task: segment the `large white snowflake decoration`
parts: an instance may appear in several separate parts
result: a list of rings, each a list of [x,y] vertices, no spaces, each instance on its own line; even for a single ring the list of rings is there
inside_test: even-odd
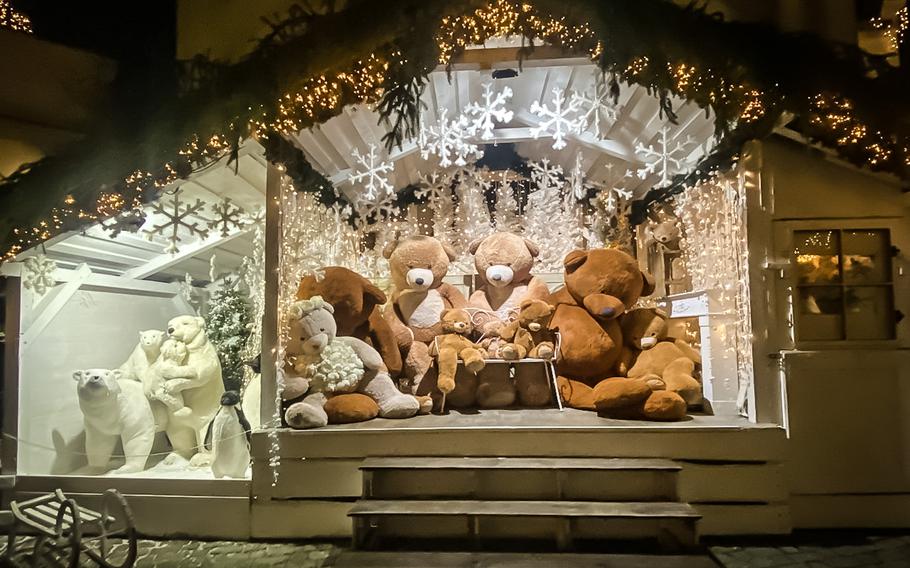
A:
[[[463,116],[450,122],[447,118],[448,109],[443,109],[437,123],[430,126],[422,126],[418,140],[422,158],[428,159],[431,154],[439,157],[439,166],[448,167],[452,165],[463,166],[470,160],[481,158],[483,154],[482,150],[476,145],[469,142],[470,135],[467,125],[467,118]]]
[[[579,111],[580,129],[590,131],[599,139],[603,139],[606,135],[609,128],[618,119],[618,108],[613,104],[613,100],[605,81],[601,75],[592,84],[585,92],[573,91],[571,100],[576,104]]]
[[[656,149],[653,144],[645,147],[643,143],[637,143],[635,151],[646,165],[636,171],[639,179],[644,179],[649,175],[656,174],[660,175],[659,187],[668,185],[671,180],[671,176],[684,168],[686,163],[686,158],[691,152],[692,147],[697,145],[696,141],[690,136],[681,141],[668,139],[669,127],[660,128]]]
[[[431,203],[435,203],[442,199],[451,199],[452,176],[437,171],[433,171],[428,175],[421,173],[418,174],[420,185],[415,191],[415,197],[426,200]]]
[[[30,290],[40,297],[44,296],[50,288],[56,284],[54,274],[57,268],[56,262],[43,254],[39,254],[28,258],[23,261],[22,283],[25,288]]]
[[[563,184],[563,170],[561,166],[557,165],[550,165],[549,158],[545,158],[539,161],[530,161],[529,165],[531,169],[530,179],[538,188],[542,189],[561,188]]]
[[[535,139],[544,134],[554,137],[553,149],[558,150],[565,148],[567,144],[565,139],[568,135],[580,133],[584,121],[577,116],[580,103],[573,98],[567,101],[562,91],[558,87],[552,90],[554,96],[552,100],[553,107],[551,111],[548,104],[541,105],[537,100],[533,101],[529,111],[541,118],[536,126],[531,128],[531,134]]]
[[[387,178],[387,174],[394,170],[394,163],[383,161],[375,144],[370,144],[369,152],[363,156],[355,146],[351,154],[357,163],[348,177],[348,181],[354,185],[361,184],[364,190],[357,196],[356,201],[363,202],[378,202],[385,199],[394,192],[394,188]]]
[[[493,138],[494,121],[504,123],[511,121],[513,117],[513,111],[505,109],[505,104],[513,95],[512,89],[506,85],[501,92],[493,93],[492,84],[488,83],[483,85],[483,104],[473,102],[466,106],[463,112],[466,122],[466,132],[472,136],[476,136],[480,131],[480,139],[489,140]]]
[[[209,229],[220,231],[221,237],[228,237],[233,229],[240,229],[248,223],[245,219],[245,211],[241,208],[235,205],[230,198],[224,197],[221,202],[210,206],[210,211],[215,214],[215,218],[210,221],[207,225]]]
[[[178,189],[168,198],[152,203],[153,213],[164,216],[165,220],[161,223],[155,224],[144,232],[150,241],[154,235],[163,235],[168,241],[168,245],[164,248],[164,253],[175,254],[180,251],[177,243],[182,242],[179,229],[184,228],[191,236],[208,237],[209,230],[201,226],[199,221],[188,221],[194,217],[199,217],[198,213],[205,207],[205,203],[197,198],[194,204],[190,204],[181,199],[183,189]],[[201,221],[208,222],[203,217]]]
[[[145,222],[146,218],[145,213],[139,207],[120,213],[106,222],[102,221],[100,224],[101,229],[108,233],[111,239],[115,239],[121,232],[126,231],[132,233],[136,233],[142,226]]]

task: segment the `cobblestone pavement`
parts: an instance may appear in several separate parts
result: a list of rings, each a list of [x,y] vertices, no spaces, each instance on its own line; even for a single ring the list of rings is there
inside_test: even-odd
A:
[[[332,566],[337,555],[343,550],[341,546],[330,543],[283,543],[173,540],[167,541],[139,540],[138,545],[138,555],[135,568],[168,568],[172,567],[189,568],[284,568],[320,568]],[[19,539],[17,546],[17,554],[13,567],[31,566],[33,541],[29,539]],[[125,545],[117,542],[113,547],[111,557],[115,564],[126,555]],[[39,566],[55,567],[66,566],[59,558],[43,555]],[[97,566],[83,555],[81,566]],[[4,553],[6,546],[5,540],[0,548]]]
[[[840,533],[833,533],[816,537],[795,537],[771,545],[750,544],[738,546],[711,546],[710,551],[725,568],[910,568],[910,536],[858,536]]]

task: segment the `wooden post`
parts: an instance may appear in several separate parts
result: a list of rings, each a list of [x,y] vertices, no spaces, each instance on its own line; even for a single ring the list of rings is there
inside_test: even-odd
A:
[[[269,163],[266,180],[266,218],[264,256],[265,269],[264,310],[262,333],[261,360],[261,386],[260,415],[262,425],[269,424],[276,411],[275,403],[277,391],[277,371],[275,363],[275,356],[278,346],[279,328],[278,306],[279,298],[279,280],[278,267],[281,231],[281,172]]]
[[[2,473],[14,475],[17,469],[17,453],[19,385],[19,354],[21,299],[21,278],[9,276],[4,278],[5,284],[6,320],[5,325],[6,335],[4,348],[3,419],[2,429],[4,436],[0,442],[2,466]]]

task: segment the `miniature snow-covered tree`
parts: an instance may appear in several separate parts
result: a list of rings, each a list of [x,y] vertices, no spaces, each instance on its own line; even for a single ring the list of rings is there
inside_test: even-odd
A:
[[[226,287],[215,292],[210,300],[208,312],[206,316],[206,334],[214,346],[218,354],[222,369],[222,377],[226,389],[239,391],[243,383],[244,371],[244,359],[243,352],[250,329],[250,308],[248,302],[239,291],[232,287]]]

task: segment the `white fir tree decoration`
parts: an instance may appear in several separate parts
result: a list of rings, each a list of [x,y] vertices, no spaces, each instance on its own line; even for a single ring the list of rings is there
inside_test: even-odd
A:
[[[418,140],[418,145],[423,159],[428,159],[431,154],[439,157],[439,165],[445,168],[453,165],[462,166],[466,165],[468,161],[480,158],[483,154],[481,149],[467,140],[470,136],[467,130],[467,120],[464,116],[450,122],[447,118],[448,109],[443,109],[436,124],[429,126],[422,126]]]
[[[352,155],[356,162],[347,181],[354,185],[361,185],[364,190],[355,197],[355,202],[380,202],[394,192],[394,188],[386,176],[395,169],[392,162],[383,161],[375,144],[369,144],[369,153],[362,155],[357,148],[353,148]]]
[[[483,84],[483,104],[472,102],[464,108],[463,115],[467,121],[466,133],[476,137],[479,131],[481,140],[489,140],[493,138],[494,122],[507,123],[513,119],[513,111],[505,109],[505,104],[513,95],[512,89],[506,85],[501,92],[496,93],[492,92],[492,83]]]
[[[577,201],[581,201],[586,199],[590,187],[586,182],[583,153],[577,152],[574,166],[568,180],[569,190],[565,193]]]
[[[44,296],[56,283],[55,274],[57,267],[56,262],[43,254],[40,254],[26,258],[23,262],[22,283],[25,288],[32,291],[38,299]]]
[[[200,225],[200,221],[188,221],[194,217],[199,217],[199,212],[204,209],[205,203],[197,198],[193,204],[189,204],[181,199],[183,189],[177,189],[170,197],[150,204],[154,213],[164,216],[165,220],[161,223],[155,224],[144,232],[150,241],[154,235],[162,235],[169,241],[163,252],[170,254],[175,254],[179,252],[178,242],[182,242],[179,229],[184,228],[191,236],[197,236],[202,239],[207,238],[209,231]],[[199,219],[208,222],[203,217]]]
[[[665,126],[660,129],[656,148],[652,145],[645,146],[639,142],[636,146],[635,151],[646,165],[636,171],[639,179],[645,179],[648,175],[657,174],[661,177],[657,185],[659,187],[668,186],[671,180],[671,176],[684,168],[687,156],[691,153],[691,147],[698,145],[691,136],[687,136],[683,141],[670,140],[668,136],[670,128]]]
[[[250,332],[250,307],[243,295],[235,288],[229,287],[215,291],[209,303],[209,308],[205,317],[206,323],[205,328],[207,336],[215,348],[221,364],[223,381],[226,389],[239,391],[243,384],[244,368],[243,349]]]
[[[591,131],[597,139],[604,139],[610,128],[618,118],[618,109],[614,106],[612,97],[601,73],[595,80],[589,88],[583,92],[573,91],[572,100],[579,110],[580,131]]]
[[[432,215],[432,234],[438,238],[446,238],[453,229],[456,219],[456,206],[452,186],[453,180],[451,175],[444,172],[434,171],[430,175],[418,174],[422,186],[414,192],[418,198],[427,200],[427,207]]]
[[[228,237],[233,229],[240,229],[246,225],[244,218],[245,211],[241,208],[235,205],[230,198],[224,197],[220,202],[210,206],[210,211],[215,214],[215,218],[210,221],[207,226],[212,230],[218,230],[222,237]]]
[[[563,168],[557,164],[551,166],[548,158],[544,158],[539,161],[529,161],[528,164],[531,170],[531,182],[539,188],[561,188],[563,184]]]
[[[485,195],[491,184],[486,179],[486,170],[471,167],[459,170],[455,175],[457,180],[456,189],[459,202],[456,212],[456,223],[454,229],[447,240],[462,254],[454,263],[457,272],[470,273],[473,269],[473,259],[467,250],[467,246],[472,240],[490,233],[492,228],[492,222]]]
[[[505,172],[502,172],[501,179],[497,181],[496,188],[496,201],[494,211],[494,221],[496,231],[515,232],[520,232],[522,227],[522,219],[519,214],[520,204],[515,193],[515,188],[512,183],[512,177]]]
[[[537,260],[540,267],[538,270],[545,272],[554,272],[558,270],[566,253],[574,247],[566,245],[564,232],[567,227],[559,186],[542,184],[536,184],[536,188],[529,193],[524,213],[524,236],[536,243],[540,249],[540,254]]]
[[[554,97],[552,101],[552,111],[548,104],[541,105],[537,100],[533,101],[530,108],[531,113],[537,115],[540,119],[537,126],[531,128],[531,134],[535,139],[545,134],[554,138],[553,149],[558,150],[565,148],[567,144],[565,139],[568,135],[580,133],[583,121],[577,117],[579,102],[573,98],[567,101],[562,91],[558,87],[552,90]]]

